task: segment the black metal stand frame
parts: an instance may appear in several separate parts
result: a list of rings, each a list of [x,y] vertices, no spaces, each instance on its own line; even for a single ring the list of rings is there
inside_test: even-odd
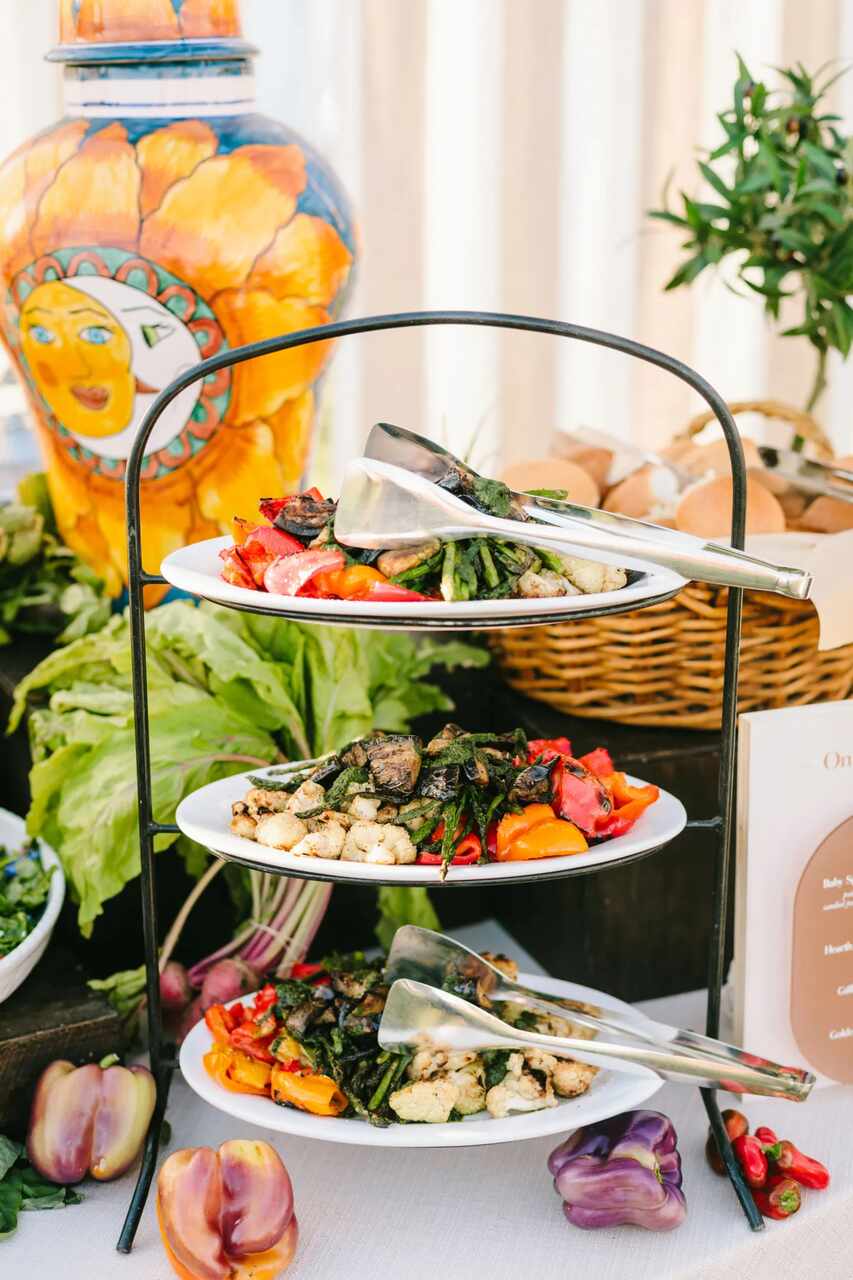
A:
[[[159,988],[157,908],[153,846],[157,835],[178,832],[176,824],[157,822],[153,813],[143,593],[146,586],[165,584],[163,576],[146,572],[142,566],[140,481],[146,443],[164,410],[184,389],[208,375],[244,362],[311,343],[378,331],[437,325],[475,326],[532,332],[581,341],[620,352],[665,370],[696,390],[716,416],[727,443],[733,478],[732,546],[744,547],[747,483],[744,456],[738,432],[725,401],[711,385],[690,367],[665,353],[620,336],[574,324],[527,316],[475,311],[434,311],[390,314],[337,322],[230,349],[203,361],[174,380],[158,396],[141,425],[129,456],[125,480],[128,551],[128,581],[137,776],[142,911],[146,970],[147,1015],[150,1063],[157,1085],[157,1105],[146,1140],[140,1171],[117,1247],[120,1252],[130,1252],[154,1173],[174,1060],[164,1049]],[[717,818],[689,822],[688,826],[712,829],[718,840],[713,899],[713,916],[709,958],[706,1033],[718,1036],[727,935],[730,913],[736,814],[735,771],[736,766],[737,692],[743,591],[732,587],[728,597]],[[713,1089],[702,1089],[702,1098],[727,1171],[752,1231],[762,1229],[763,1221],[731,1150]],[[336,879],[315,873],[311,878]]]

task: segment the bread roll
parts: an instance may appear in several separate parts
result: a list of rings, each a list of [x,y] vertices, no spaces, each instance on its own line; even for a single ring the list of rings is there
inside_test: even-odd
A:
[[[592,478],[602,493],[607,486],[607,482],[613,459],[613,452],[606,448],[572,441],[570,437],[562,436],[558,433],[554,443],[555,454],[583,468]]]
[[[609,491],[603,504],[605,510],[639,519],[659,519],[671,515],[677,498],[678,482],[672,471],[665,467],[656,467],[649,463],[633,473]]]
[[[853,529],[853,504],[837,498],[821,495],[814,499],[799,518],[798,527],[809,531],[830,534]]]
[[[679,469],[696,478],[701,478],[708,475],[731,475],[731,465],[726,441],[721,439],[707,444],[690,443],[690,448],[681,452],[677,459],[671,459]],[[741,437],[741,441],[747,468],[762,466],[761,459],[754,441],[747,437]]]
[[[600,494],[599,488],[588,472],[573,462],[556,458],[524,461],[512,464],[503,471],[500,477],[509,487],[523,493],[533,489],[560,489],[566,491],[570,500],[581,505],[594,507],[598,505]]]
[[[726,537],[731,529],[733,485],[731,477],[717,476],[697,483],[686,490],[678,504],[675,515],[676,527],[681,530],[704,538]],[[785,516],[779,501],[767,489],[753,478],[748,478],[746,534],[761,534],[784,532],[786,527]]]

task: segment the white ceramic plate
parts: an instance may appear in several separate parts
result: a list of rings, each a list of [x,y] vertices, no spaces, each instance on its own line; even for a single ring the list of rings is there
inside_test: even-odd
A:
[[[202,1061],[211,1044],[211,1035],[203,1021],[194,1027],[181,1046],[179,1066],[189,1086],[210,1105],[243,1121],[268,1130],[308,1138],[366,1146],[412,1148],[460,1147],[510,1142],[565,1132],[643,1105],[664,1083],[652,1071],[642,1075],[625,1074],[608,1070],[599,1071],[587,1093],[577,1098],[563,1100],[555,1107],[496,1120],[484,1112],[456,1122],[439,1124],[394,1124],[382,1129],[357,1118],[319,1117],[275,1104],[270,1099],[226,1091],[209,1076]],[[631,1013],[634,1018],[642,1017],[627,1004],[588,987],[538,975],[519,974],[519,981],[547,994],[576,999]]]
[[[438,866],[388,866],[291,854],[230,833],[231,803],[242,799],[251,785],[250,777],[262,777],[270,770],[258,769],[205,785],[180,802],[175,819],[183,834],[226,858],[262,870],[337,881],[382,884],[436,886],[439,882]],[[494,863],[450,868],[444,884],[526,882],[578,874],[645,855],[669,842],[683,830],[687,820],[684,806],[674,795],[662,790],[656,803],[649,807],[626,835],[617,837],[580,854],[519,862]],[[626,775],[631,785],[644,785],[640,779]]]
[[[0,1003],[10,996],[31,972],[45,950],[63,902],[65,891],[65,878],[58,857],[52,848],[39,838],[39,848],[44,868],[55,867],[43,912],[35,927],[22,942],[7,955],[0,958]],[[16,852],[28,839],[24,821],[19,816],[0,808],[0,846],[5,846],[8,852]]]
[[[685,579],[664,568],[632,575],[633,579],[625,588],[613,592],[535,600],[512,599],[495,601],[392,603],[323,600],[285,596],[231,585],[221,578],[219,550],[234,544],[229,536],[194,543],[170,554],[161,565],[161,573],[173,586],[206,599],[250,611],[273,614],[304,621],[364,627],[442,630],[526,626],[575,618],[622,612],[670,598],[685,585]]]

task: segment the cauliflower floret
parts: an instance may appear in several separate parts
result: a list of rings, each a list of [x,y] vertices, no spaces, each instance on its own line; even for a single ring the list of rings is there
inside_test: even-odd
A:
[[[325,789],[317,783],[308,780],[302,783],[299,787],[288,799],[285,807],[287,811],[293,814],[299,814],[316,808],[322,804],[325,796]]]
[[[325,810],[313,817],[305,820],[309,832],[322,831],[329,822],[335,822],[346,830],[351,826],[352,820],[349,814],[334,810]]]
[[[579,590],[568,578],[550,570],[543,570],[539,573],[528,569],[519,577],[517,585],[518,594],[525,598],[549,598],[580,594]]]
[[[347,833],[341,857],[345,860],[359,861],[389,865],[396,863],[410,863],[415,860],[416,852],[409,836],[403,827],[366,821],[355,821]]]
[[[351,818],[356,821],[373,822],[376,817],[381,805],[381,800],[357,794],[352,797],[347,807]]]
[[[251,788],[245,796],[244,801],[250,814],[255,817],[265,814],[284,811],[289,797],[287,792],[278,790],[269,790],[262,788]]]
[[[449,1073],[447,1077],[457,1088],[457,1096],[454,1109],[462,1115],[475,1114],[485,1109],[485,1092],[483,1067],[481,1063],[475,1063],[458,1070]]]
[[[444,1072],[454,1072],[459,1071],[475,1063],[478,1057],[476,1051],[450,1051],[428,1048],[417,1050],[407,1068],[407,1074],[411,1080],[427,1079]]]
[[[502,1118],[513,1112],[528,1112],[558,1105],[551,1084],[551,1078],[542,1062],[557,1062],[549,1055],[532,1051],[528,1053],[512,1053],[508,1059],[507,1072],[502,1082],[492,1087],[486,1094],[486,1108],[493,1117]],[[527,1069],[529,1064],[539,1071],[546,1071],[546,1078],[544,1083]]]
[[[563,565],[566,576],[582,593],[587,594],[612,591],[624,587],[627,581],[627,575],[624,569],[568,555],[561,555],[560,559]]]
[[[555,1015],[543,1014],[537,1017],[535,1024],[535,1030],[543,1034],[565,1037],[571,1037],[581,1039],[593,1039],[598,1034],[594,1028],[575,1023],[568,1018],[562,1018]]]
[[[556,1093],[563,1097],[574,1097],[579,1096],[587,1091],[598,1072],[598,1068],[589,1064],[569,1059],[558,1060],[552,1074],[553,1085]]]
[[[337,821],[329,820],[319,828],[307,834],[292,848],[291,852],[296,855],[330,858],[339,858],[342,852],[346,835],[344,827]]]
[[[448,1080],[440,1077],[433,1080],[418,1081],[407,1085],[391,1093],[388,1104],[401,1120],[430,1123],[440,1123],[447,1122],[458,1098],[459,1091],[456,1085]]]
[[[304,823],[293,814],[285,812],[263,816],[257,820],[254,838],[260,843],[277,849],[290,850],[307,835],[307,829]]]
[[[237,801],[232,804],[232,815],[230,825],[230,829],[233,834],[246,838],[253,839],[255,834],[256,824],[256,819],[249,813],[247,804],[243,801]]]

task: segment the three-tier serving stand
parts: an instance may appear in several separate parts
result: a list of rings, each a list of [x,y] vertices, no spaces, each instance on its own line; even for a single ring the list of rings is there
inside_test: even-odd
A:
[[[176,1066],[172,1047],[164,1042],[159,989],[158,932],[154,847],[157,836],[179,832],[176,824],[157,821],[153,813],[143,589],[167,583],[165,578],[142,568],[140,482],[146,444],[165,407],[194,382],[246,361],[316,342],[378,331],[437,325],[476,326],[526,331],[589,343],[631,356],[668,371],[700,394],[720,423],[728,448],[733,478],[732,547],[744,547],[747,481],[744,457],[737,429],[725,403],[717,391],[689,366],[666,354],[623,337],[569,323],[501,313],[461,311],[434,311],[390,314],[333,323],[226,350],[183,373],[161,392],[143,421],[129,456],[125,481],[128,549],[128,585],[135,729],[142,910],[146,974],[149,1062],[157,1084],[157,1103],[146,1140],[139,1174],[117,1247],[126,1254],[131,1248],[154,1174],[172,1074]],[[717,842],[709,955],[706,1033],[717,1038],[732,893],[736,806],[735,782],[738,674],[743,591],[733,587],[728,593],[717,817],[688,820],[687,827],[708,829]],[[751,1228],[759,1231],[764,1224],[731,1150],[714,1090],[702,1089],[702,1099],[730,1179]],[[328,871],[318,870],[316,859],[308,872],[282,872],[297,878],[337,881],[334,862]],[[634,600],[594,610],[573,610],[571,617],[587,617],[593,612],[620,612],[639,607]],[[400,885],[400,874],[391,872],[376,884]],[[531,625],[531,619],[502,620],[494,625]],[[408,629],[418,628],[415,615],[405,621]],[[254,612],[277,613],[259,604]],[[482,629],[483,621],[470,622],[469,628]],[[430,629],[442,629],[442,623],[431,620]]]

